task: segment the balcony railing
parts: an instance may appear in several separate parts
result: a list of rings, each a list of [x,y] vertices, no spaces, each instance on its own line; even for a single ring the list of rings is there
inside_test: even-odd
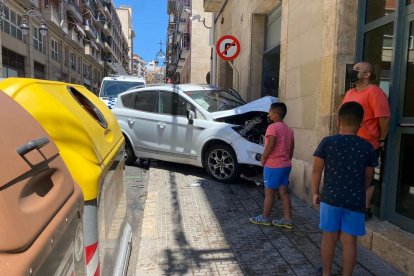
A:
[[[74,0],[67,0],[68,6],[67,4],[67,9],[68,13],[70,13],[78,22],[82,22],[82,18],[83,20],[81,13],[80,8],[76,1]]]
[[[190,34],[189,33],[185,33],[182,35],[181,44],[181,48],[187,50],[189,50],[191,46]]]
[[[60,24],[62,17],[59,12],[58,8],[51,5],[44,7],[43,12],[43,16],[45,20],[46,20],[48,24],[53,24],[55,27],[60,28],[61,28]],[[69,30],[66,30],[66,34],[67,32]]]
[[[95,39],[97,36],[97,32],[95,28],[93,27],[92,22],[90,19],[85,19],[83,25],[83,27],[85,31],[91,38]]]

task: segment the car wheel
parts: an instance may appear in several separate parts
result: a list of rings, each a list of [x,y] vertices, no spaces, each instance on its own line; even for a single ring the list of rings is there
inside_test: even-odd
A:
[[[133,150],[132,146],[128,140],[126,139],[124,154],[125,162],[126,165],[130,165],[134,164],[137,158]]]
[[[205,155],[205,167],[209,175],[216,181],[226,183],[230,183],[236,180],[240,175],[240,166],[237,161],[237,157],[233,149],[229,146],[222,144],[218,144],[220,145],[215,145],[209,148],[208,149]]]

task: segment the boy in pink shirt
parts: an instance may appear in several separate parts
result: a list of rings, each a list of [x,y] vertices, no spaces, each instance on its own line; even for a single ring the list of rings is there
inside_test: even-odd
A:
[[[289,229],[293,228],[293,224],[291,216],[291,203],[287,188],[289,183],[289,175],[291,171],[291,160],[293,155],[294,145],[294,137],[293,130],[288,127],[283,121],[288,109],[284,103],[274,103],[270,106],[268,117],[271,122],[266,131],[265,138],[265,147],[261,159],[261,163],[264,168],[264,174],[265,196],[263,214],[249,219],[251,223],[269,226],[273,224],[275,226],[284,227]],[[270,221],[270,212],[274,205],[275,195],[277,189],[279,192],[283,208],[284,218]]]

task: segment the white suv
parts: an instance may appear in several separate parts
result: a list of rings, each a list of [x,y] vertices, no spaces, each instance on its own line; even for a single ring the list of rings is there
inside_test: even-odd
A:
[[[233,90],[225,91],[210,85],[170,85],[166,84],[134,89],[121,94],[119,99],[112,110],[117,118],[126,139],[126,164],[134,163],[137,156],[141,158],[149,158],[204,167],[214,180],[222,182],[232,182],[242,174],[249,177],[262,172],[259,161],[263,150],[264,135],[267,127],[267,113],[271,104],[277,101],[277,98],[268,96],[249,103],[244,102],[238,93]]]
[[[119,94],[128,90],[134,87],[141,87],[146,85],[145,79],[137,77],[131,76],[114,76],[110,77],[105,77],[102,81],[100,90],[99,95],[99,99],[100,97],[111,110],[116,101]]]

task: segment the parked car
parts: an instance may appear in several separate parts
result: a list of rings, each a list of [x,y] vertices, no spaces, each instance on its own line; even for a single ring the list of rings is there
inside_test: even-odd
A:
[[[137,156],[204,167],[214,180],[227,183],[232,182],[240,176],[243,170],[243,176],[251,176],[261,172],[260,165],[260,157],[263,150],[264,136],[267,125],[267,113],[270,106],[278,98],[267,96],[247,104],[235,90],[224,91],[215,86],[187,84],[183,85],[172,85],[166,84],[134,89],[121,94],[119,99],[112,110],[117,118],[126,139],[126,164],[134,163]]]
[[[131,76],[112,76],[110,77],[105,77],[102,81],[100,90],[99,94],[99,98],[104,101],[105,104],[111,109],[115,103],[117,99],[119,94],[126,91],[131,88],[136,87],[140,87],[145,86],[146,82],[144,78],[137,77]]]

